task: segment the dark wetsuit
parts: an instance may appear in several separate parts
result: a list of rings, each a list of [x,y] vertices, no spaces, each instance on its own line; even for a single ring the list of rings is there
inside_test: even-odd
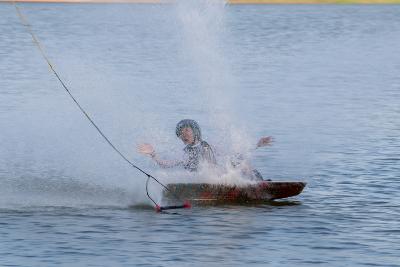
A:
[[[183,162],[183,166],[186,170],[193,171],[197,171],[199,166],[200,162],[204,161],[209,163],[210,164],[216,164],[216,160],[214,154],[214,153],[211,147],[207,142],[203,141],[200,142],[194,145],[187,145],[184,149],[185,155],[185,159]]]

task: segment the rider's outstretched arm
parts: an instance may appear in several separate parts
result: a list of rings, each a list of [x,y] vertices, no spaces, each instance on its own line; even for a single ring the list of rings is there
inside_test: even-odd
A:
[[[175,161],[163,160],[159,158],[156,154],[154,149],[152,145],[147,143],[143,143],[138,145],[137,150],[140,153],[151,157],[160,167],[167,168],[178,166],[178,165],[183,164],[181,161]]]
[[[183,164],[183,161],[175,160],[163,160],[159,158],[157,154],[153,151],[154,152],[150,154],[151,157],[160,167],[165,168],[169,168],[178,166]]]

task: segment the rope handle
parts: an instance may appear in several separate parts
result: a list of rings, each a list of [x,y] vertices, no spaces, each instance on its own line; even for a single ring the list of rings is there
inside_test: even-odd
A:
[[[160,206],[162,205],[157,204],[155,200],[151,197],[149,193],[148,186],[150,179],[153,178],[151,175],[148,175],[148,177],[146,181],[146,193],[148,198],[154,203],[156,211],[159,212],[161,212],[165,210],[176,209],[190,209],[192,206],[190,202],[186,200],[185,200],[182,205]],[[167,187],[162,184],[161,185],[168,191],[179,201],[181,201],[181,199],[173,192]]]

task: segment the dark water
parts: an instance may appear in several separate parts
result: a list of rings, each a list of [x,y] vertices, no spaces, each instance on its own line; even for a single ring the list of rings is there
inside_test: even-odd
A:
[[[301,196],[269,205],[196,208],[172,214],[157,214],[150,207],[144,192],[144,177],[130,168],[112,152],[76,109],[46,65],[25,28],[20,23],[12,5],[0,4],[0,190],[0,266],[189,266],[241,266],[247,264],[258,266],[400,266],[400,192],[400,6],[334,6],[239,6],[151,5],[19,4],[50,58],[73,92],[115,144],[135,162],[167,181],[173,172],[161,172],[148,160],[135,153],[135,144],[152,141],[163,156],[173,157],[183,148],[174,135],[175,122],[189,116],[199,121],[206,139],[222,151],[240,149],[263,135],[275,136],[274,146],[253,153],[253,162],[264,176],[278,180],[302,180],[309,183]]]

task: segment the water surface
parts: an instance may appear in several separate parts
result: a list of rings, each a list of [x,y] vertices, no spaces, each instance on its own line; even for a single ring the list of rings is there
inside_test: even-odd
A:
[[[275,136],[274,146],[254,152],[253,162],[264,176],[278,180],[301,180],[309,183],[300,196],[274,204],[254,206],[196,208],[172,214],[155,214],[144,194],[145,177],[128,166],[108,147],[77,110],[43,60],[25,28],[20,23],[12,5],[0,4],[0,203],[0,266],[160,266],[177,265],[242,266],[246,264],[257,266],[399,266],[400,164],[400,7],[371,5],[231,6],[197,10],[187,6],[153,5],[19,4],[56,68],[76,96],[114,143],[137,164],[167,180],[170,172],[161,172],[148,160],[135,153],[136,144],[147,141],[155,144],[163,156],[174,157],[183,147],[173,134],[177,120],[189,117],[200,121],[206,139],[221,151],[254,142],[262,135]],[[229,135],[229,126],[241,130],[237,138]]]

